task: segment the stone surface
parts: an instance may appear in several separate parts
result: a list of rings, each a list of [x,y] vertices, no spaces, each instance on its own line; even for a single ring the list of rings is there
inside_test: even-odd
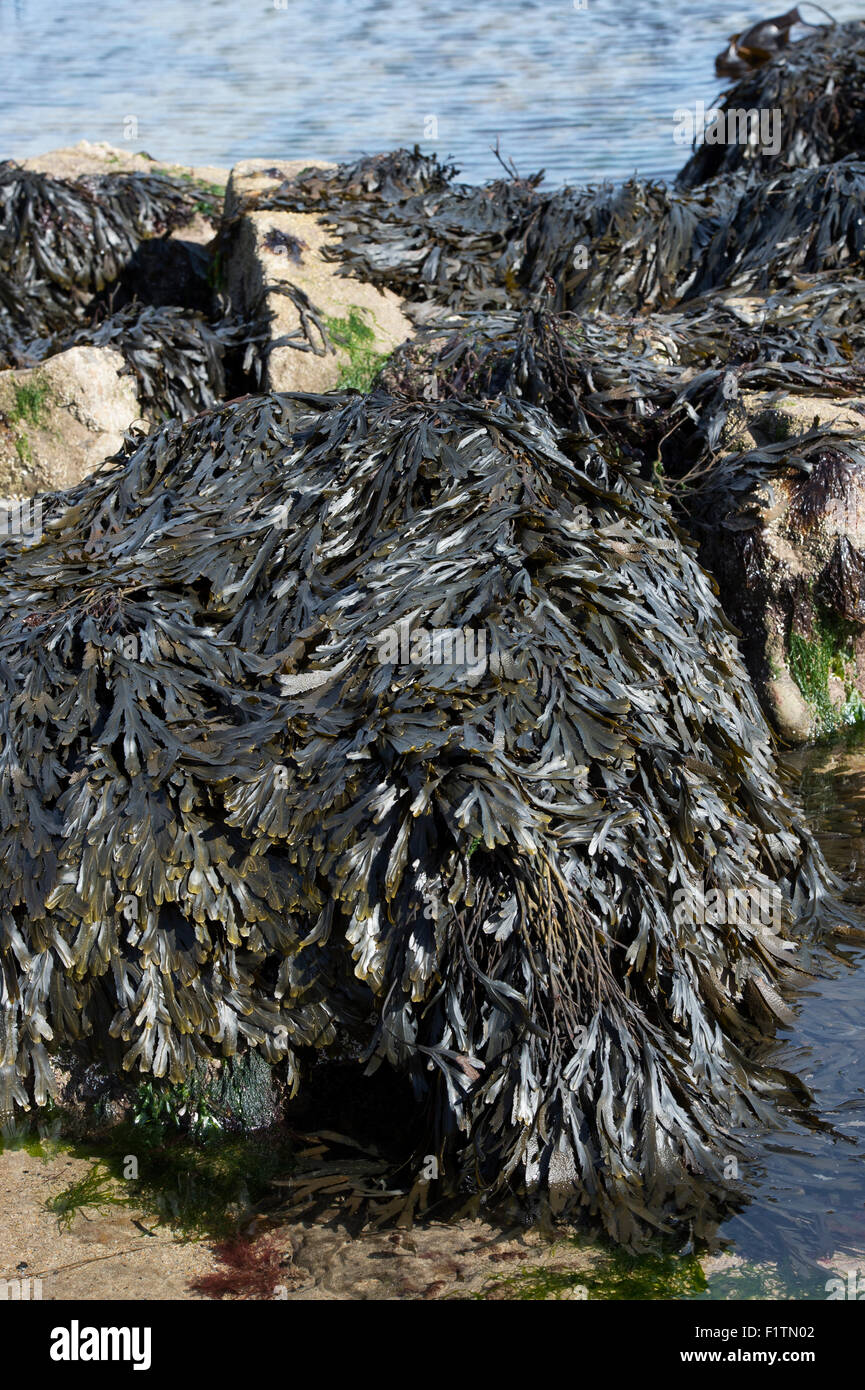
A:
[[[252,158],[240,162],[233,166],[227,179],[225,210],[228,217],[240,211],[244,204],[255,199],[258,195],[275,190],[282,182],[295,178],[299,173],[311,168],[332,169],[336,167],[332,162],[306,159]]]
[[[225,187],[230,171],[227,167],[208,165],[179,165],[168,162],[162,162],[143,152],[133,152],[125,147],[114,146],[106,142],[91,142],[83,139],[78,144],[18,160],[23,168],[60,178],[72,179],[89,174],[108,174],[126,172],[140,172],[149,173],[159,170],[180,176],[187,175],[196,180]]]
[[[774,727],[784,740],[795,745],[831,732],[852,720],[865,696],[865,589],[861,607],[839,598],[834,578],[840,563],[856,568],[865,553],[865,470],[855,466],[837,468],[830,448],[821,452],[809,476],[783,462],[766,474],[767,487],[752,528],[732,533],[720,527],[703,539],[701,555],[720,583],[725,609],[743,635],[743,649],[750,672]],[[730,454],[794,441],[816,425],[860,445],[865,441],[865,420],[853,403],[832,397],[745,393],[730,412],[722,440],[722,453]],[[814,677],[802,680],[803,663]]]
[[[843,433],[865,429],[865,417],[848,403],[831,397],[790,394],[744,392],[729,411],[723,439],[728,450],[747,450],[802,434],[815,425]]]
[[[396,295],[342,274],[339,262],[326,260],[323,253],[331,237],[314,214],[262,211],[255,208],[256,199],[311,165],[309,161],[253,161],[246,161],[232,171],[226,197],[226,214],[233,220],[225,267],[225,286],[235,310],[261,318],[269,323],[264,387],[269,390],[324,392],[345,383],[347,373],[358,366],[358,355],[340,342],[327,345],[315,322],[361,323],[369,333],[361,347],[362,365],[371,366],[412,335],[413,328]],[[313,310],[309,330],[303,328],[305,311],[283,288],[292,287]]]
[[[0,371],[0,498],[25,498],[44,491],[62,490],[75,484],[121,448],[124,432],[142,416],[133,377],[126,372],[123,356],[111,347],[76,346],[48,359],[37,368]]]

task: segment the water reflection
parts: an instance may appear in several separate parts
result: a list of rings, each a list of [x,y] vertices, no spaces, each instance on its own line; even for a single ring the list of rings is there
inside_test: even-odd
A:
[[[827,975],[810,983],[801,994],[793,1027],[782,1032],[767,1059],[800,1075],[814,1095],[814,1112],[832,1129],[810,1129],[791,1119],[779,1133],[765,1135],[754,1171],[742,1174],[751,1202],[721,1228],[739,1256],[750,1262],[774,1262],[788,1297],[826,1298],[827,1261],[838,1269],[860,1268],[865,1280],[865,948],[846,948],[837,961],[827,963]],[[860,737],[841,746],[801,751],[791,760],[799,772],[807,819],[817,833],[829,861],[851,884],[850,898],[865,905],[865,741]]]

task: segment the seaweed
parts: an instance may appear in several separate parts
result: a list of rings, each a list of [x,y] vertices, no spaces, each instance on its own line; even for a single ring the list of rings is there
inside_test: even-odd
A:
[[[717,108],[725,113],[735,110],[781,111],[780,145],[772,153],[744,144],[701,144],[676,179],[680,187],[694,187],[710,179],[748,167],[760,175],[794,167],[813,168],[864,152],[865,142],[865,25],[859,20],[799,40],[772,61],[745,75],[725,96]]]
[[[229,314],[211,323],[191,310],[178,307],[158,307],[133,303],[96,325],[84,327],[60,344],[42,345],[51,352],[79,344],[114,347],[121,353],[136,381],[136,389],[146,417],[155,424],[176,417],[184,420],[216,406],[226,393],[225,354],[243,351],[246,371],[257,361],[257,343],[262,341],[253,324]]]
[[[200,1059],[259,1050],[298,1088],[308,1056],[348,1039],[359,1066],[387,1064],[410,1075],[425,1122],[419,1169],[435,1156],[434,1192],[491,1201],[508,1192],[594,1215],[621,1242],[682,1223],[704,1235],[727,1191],[720,1158],[741,1144],[730,1130],[805,1094],[793,1078],[762,1066],[753,1051],[786,1010],[779,992],[814,940],[853,921],[835,900],[836,885],[778,776],[770,738],[711,583],[654,485],[605,437],[557,427],[545,410],[509,394],[491,405],[372,394],[254,396],[182,424],[174,420],[67,494],[44,497],[43,536],[33,544],[0,538],[0,849],[7,869],[0,887],[0,1111],[50,1097],[50,1051],[67,1043],[120,1057],[125,1070],[183,1083]],[[720,889],[777,893],[781,906],[770,924],[681,923],[673,913],[675,891],[696,891],[705,878]],[[381,637],[426,627],[484,634],[484,657],[427,662],[384,651]]]
[[[244,209],[316,212],[337,238],[325,252],[362,280],[389,288],[415,304],[427,301],[462,312],[497,311],[544,305],[549,309],[625,313],[664,310],[723,288],[765,293],[780,287],[791,277],[857,266],[864,246],[862,207],[865,202],[865,165],[852,156],[819,167],[772,170],[766,179],[749,179],[744,172],[717,178],[696,189],[633,179],[618,186],[542,190],[540,174],[528,179],[506,178],[478,187],[453,182],[453,170],[437,166],[434,180],[427,175],[429,160],[404,150],[328,171],[313,170],[268,192],[249,196],[222,227],[226,238]],[[419,192],[404,171],[412,166],[418,171]],[[391,167],[402,172],[398,181],[387,177]]]
[[[847,536],[838,536],[833,547],[831,557],[819,580],[818,595],[825,606],[849,623],[865,623],[865,557],[854,548]]]
[[[110,1172],[100,1161],[93,1163],[86,1174],[46,1201],[46,1209],[56,1216],[60,1227],[68,1230],[79,1213],[86,1216],[88,1210],[101,1212],[112,1206],[128,1206],[130,1201],[129,1197],[117,1191],[115,1179]]]
[[[74,331],[84,318],[89,304],[106,286],[118,279],[142,241],[183,225],[195,216],[194,202],[187,187],[179,180],[154,174],[124,174],[85,176],[73,181],[51,178],[5,162],[0,165],[0,364],[28,365],[27,348],[32,339]]]
[[[190,1286],[193,1291],[214,1299],[232,1296],[239,1299],[271,1299],[277,1296],[277,1288],[286,1276],[285,1265],[289,1263],[275,1246],[271,1237],[263,1236],[253,1240],[239,1236],[215,1245],[213,1253],[220,1268],[194,1281]]]

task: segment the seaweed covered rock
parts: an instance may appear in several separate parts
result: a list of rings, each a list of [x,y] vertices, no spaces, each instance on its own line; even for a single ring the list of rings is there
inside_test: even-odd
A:
[[[747,402],[748,438],[731,442],[751,446],[723,450],[690,499],[691,524],[702,543],[701,555],[718,579],[728,613],[742,633],[744,654],[778,732],[791,743],[824,736],[865,717],[865,420],[852,409],[839,421],[838,401],[786,396],[777,392],[764,403]],[[821,414],[834,416],[830,428],[821,423]]]
[[[741,174],[716,179],[696,191],[633,178],[616,187],[542,189],[540,176],[475,186],[455,183],[452,168],[405,150],[329,170],[301,173],[255,195],[256,212],[315,212],[335,234],[330,254],[358,279],[390,289],[410,302],[434,302],[466,313],[524,307],[551,288],[553,309],[623,313],[663,310],[710,293],[765,294],[800,276],[857,267],[864,246],[865,165],[853,157],[821,168],[781,170],[760,181]]]
[[[0,855],[0,1110],[48,1099],[53,1048],[86,1047],[128,1069],[183,1080],[202,1058],[258,1049],[299,1083],[309,1053],[339,1049],[411,1075],[444,1192],[549,1191],[556,1206],[589,1210],[622,1240],[681,1218],[700,1232],[724,1190],[721,1159],[739,1143],[731,1131],[790,1095],[791,1079],[761,1066],[755,1051],[786,1010],[778,991],[811,937],[838,923],[831,878],[776,772],[769,736],[710,581],[658,495],[604,438],[559,430],[546,412],[506,395],[495,407],[372,396],[260,396],[152,434],[128,458],[47,504],[43,538],[27,548],[0,539]],[[743,895],[761,911],[734,910]]]
[[[549,410],[561,426],[588,435],[598,431],[660,485],[665,480],[671,502],[700,545],[700,559],[718,580],[725,610],[741,633],[743,656],[776,730],[790,743],[824,735],[865,715],[865,610],[860,609],[856,576],[865,560],[861,452],[865,431],[865,386],[856,306],[861,303],[861,281],[821,277],[802,283],[795,295],[709,298],[670,313],[644,316],[440,313],[387,363],[381,382],[410,399],[493,399],[504,391]]]
[[[760,174],[775,173],[793,167],[813,168],[865,153],[865,22],[853,21],[804,37],[734,85],[716,109],[721,112],[724,130],[731,112],[777,112],[780,119],[776,149],[761,145],[759,140],[702,142],[676,180],[682,188],[692,188],[713,178],[745,168]]]
[[[184,420],[215,406],[226,395],[226,359],[233,354],[255,354],[254,342],[250,342],[250,325],[233,315],[220,316],[213,322],[189,309],[173,306],[158,307],[134,302],[97,324],[79,329],[70,342],[90,345],[99,349],[109,348],[123,358],[126,373],[133,381],[147,419],[156,424],[173,417]]]
[[[129,174],[85,176],[71,182],[26,170],[8,162],[0,165],[0,364],[27,365],[27,344],[36,338],[69,331],[80,325],[90,301],[122,272],[142,240],[191,221],[196,212],[194,196],[182,182],[161,175]]]
[[[108,364],[121,354],[122,396],[138,398],[121,431],[137,416],[155,424],[171,417],[189,418],[228,395],[227,377],[244,384],[258,365],[259,347],[254,327],[227,312],[217,287],[212,246],[197,243],[203,208],[215,218],[218,189],[184,171],[157,171],[147,157],[130,159],[134,172],[110,171],[111,152],[86,148],[60,153],[69,159],[45,157],[46,166],[74,170],[96,168],[101,172],[62,177],[10,164],[0,165],[0,361],[21,374],[36,368],[39,381],[54,375],[75,381],[62,365],[79,361],[86,347],[104,389]],[[34,442],[40,461],[16,432],[11,442],[21,455],[14,491],[27,493],[77,480],[117,450],[121,438],[113,436],[101,453],[96,438],[89,438],[83,451],[76,426],[64,430],[60,421]],[[98,387],[96,382],[68,403],[72,415],[85,424],[92,415],[88,401]],[[212,224],[204,229],[212,242]]]
[[[262,386],[275,391],[327,391],[340,385],[365,386],[382,360],[411,334],[412,325],[402,312],[400,299],[391,291],[344,273],[326,257],[330,239],[316,216],[305,212],[258,210],[258,200],[293,176],[319,177],[333,166],[293,164],[272,167],[258,160],[245,162],[233,170],[227,194],[221,254],[226,292],[232,308],[246,319],[261,323]]]

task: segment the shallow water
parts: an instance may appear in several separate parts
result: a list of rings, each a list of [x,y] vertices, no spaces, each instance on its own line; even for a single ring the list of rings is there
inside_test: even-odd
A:
[[[0,0],[0,157],[22,157],[87,138],[146,151],[162,161],[227,164],[246,156],[347,158],[413,144],[455,159],[468,181],[483,180],[499,172],[491,147],[497,139],[523,175],[544,167],[551,183],[673,175],[688,153],[673,142],[673,111],[718,93],[712,60],[728,36],[778,8],[761,0],[733,5],[717,0],[440,0],[200,0],[195,4],[150,0],[147,5],[106,5],[103,0]],[[854,0],[836,0],[827,6],[839,20],[861,17]]]
[[[865,950],[858,948],[843,952],[849,964],[831,963],[827,975],[808,984],[800,997],[793,1027],[781,1031],[769,1060],[800,1075],[814,1095],[814,1112],[831,1130],[812,1130],[791,1121],[783,1131],[762,1135],[754,1168],[741,1174],[750,1202],[722,1228],[722,1234],[733,1242],[733,1250],[749,1263],[777,1263],[787,1298],[827,1298],[825,1283],[834,1270],[814,1268],[817,1261],[832,1260],[833,1267],[860,1272],[865,1293]],[[861,736],[845,745],[808,749],[790,759],[802,774],[801,791],[808,821],[814,829],[833,868],[848,881],[850,901],[865,903],[865,739]],[[741,1277],[753,1284],[751,1297],[759,1292],[759,1279],[746,1269]],[[722,1291],[715,1280],[710,1286],[715,1297]],[[736,1278],[729,1282],[731,1293],[737,1289]]]

